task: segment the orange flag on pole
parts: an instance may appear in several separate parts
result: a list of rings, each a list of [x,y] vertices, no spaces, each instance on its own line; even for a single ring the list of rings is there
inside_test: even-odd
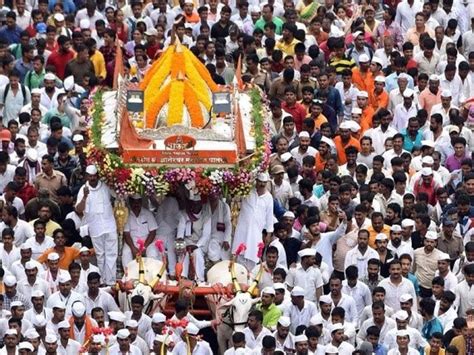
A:
[[[122,48],[122,43],[117,38],[116,43],[116,53],[115,60],[113,85],[113,89],[117,91],[118,87],[119,74],[122,78],[124,75],[123,55]]]
[[[242,77],[242,54],[240,54],[238,58],[237,67],[235,73],[234,80],[234,84],[236,84],[239,90],[242,90],[244,86],[243,84]]]

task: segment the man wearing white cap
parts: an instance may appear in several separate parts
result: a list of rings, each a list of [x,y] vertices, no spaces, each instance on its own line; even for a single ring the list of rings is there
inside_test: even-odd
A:
[[[407,311],[400,310],[391,317],[394,318],[396,322],[396,328],[389,330],[384,338],[380,342],[385,345],[389,349],[394,349],[397,345],[397,333],[403,330],[409,334],[409,345],[414,348],[417,349],[423,348],[427,345],[427,341],[422,337],[420,332],[416,329],[408,326],[409,318]]]
[[[182,276],[201,282],[205,281],[205,256],[207,253],[212,230],[212,215],[209,204],[203,202],[200,194],[196,190],[194,184],[186,186],[190,195],[186,202],[185,210],[181,211],[177,231],[176,238],[184,240],[186,247],[186,253],[183,264],[183,271]],[[194,263],[194,271],[195,275],[190,275],[190,263],[191,255]]]
[[[45,293],[40,290],[34,290],[31,294],[31,300],[32,306],[29,310],[25,310],[24,319],[27,319],[31,324],[37,315],[41,315],[48,321],[53,317],[52,310],[45,307]]]
[[[273,233],[273,197],[267,190],[267,184],[270,180],[267,173],[259,173],[256,179],[256,187],[251,191],[249,196],[242,201],[241,208],[236,228],[232,248],[234,252],[240,244],[244,243],[247,247],[243,255],[239,255],[239,262],[243,262],[250,271],[258,261],[257,253],[258,249],[258,244],[262,241],[261,237],[263,233],[269,234]]]
[[[41,100],[42,90],[39,88],[35,88],[31,90],[31,102],[23,106],[20,112],[21,113],[26,112],[30,114],[33,108],[36,109],[40,110],[42,118],[47,113],[48,109],[48,108],[41,104]],[[22,130],[20,127],[20,134],[26,135],[26,130]]]
[[[155,337],[162,334],[165,328],[166,317],[163,313],[159,312],[155,312],[152,317],[151,320],[151,326],[147,332],[145,337],[144,338],[150,348],[152,348]]]
[[[302,324],[309,324],[310,319],[317,314],[318,314],[317,307],[313,302],[305,300],[305,290],[299,286],[295,286],[291,292],[291,305],[284,310],[284,316],[289,317],[291,321],[290,330],[294,335],[297,327]]]
[[[4,290],[3,309],[10,311],[11,303],[15,301],[21,301],[25,305],[28,310],[31,306],[30,300],[25,297],[24,295],[17,291],[17,280],[15,276],[11,275],[7,275],[3,277]]]
[[[320,269],[314,266],[316,251],[310,247],[299,251],[298,254],[300,258],[300,263],[294,268],[290,268],[286,281],[290,289],[296,286],[302,287],[305,291],[305,299],[313,302],[317,302],[322,293],[323,281]]]
[[[315,156],[317,152],[317,151],[314,147],[310,146],[311,142],[311,138],[309,133],[306,131],[301,131],[298,136],[299,138],[299,145],[291,150],[290,152],[295,160],[299,163],[300,166],[304,165],[303,164],[303,158],[307,156]]]
[[[143,355],[139,348],[131,344],[130,333],[129,329],[120,329],[117,333],[116,337],[117,339],[117,343],[109,348],[109,355],[119,355],[123,354],[134,355]]]
[[[418,109],[418,106],[414,102],[414,92],[411,88],[406,88],[403,92],[402,97],[403,95],[403,102],[395,106],[394,111],[394,117],[392,125],[396,129],[400,132],[408,126],[408,120],[412,117],[416,117]]]
[[[449,111],[453,108],[458,109],[458,107],[452,104],[452,95],[451,90],[447,89],[445,89],[441,91],[441,102],[434,105],[433,106],[431,111],[431,115],[438,114],[440,114],[443,118],[443,123],[442,123],[444,127],[448,125],[450,122],[449,115]]]
[[[393,348],[389,350],[387,354],[390,355],[404,354],[409,355],[415,355],[420,354],[418,350],[410,346],[410,334],[408,330],[397,330],[396,335],[396,348]]]
[[[281,316],[277,323],[276,329],[273,334],[276,341],[276,348],[280,350],[285,351],[285,349],[295,349],[294,344],[294,335],[290,331],[291,321],[289,317]]]
[[[42,266],[38,265],[32,260],[25,263],[25,271],[26,277],[18,281],[18,291],[23,294],[28,298],[32,297],[32,293],[35,291],[39,291],[43,293],[48,298],[50,294],[48,284],[39,274],[39,268],[43,269]]]
[[[343,340],[344,336],[344,328],[343,324],[339,323],[334,324],[330,325],[330,330],[332,339],[330,344],[328,345],[331,345],[337,348],[339,354],[352,354],[352,352],[356,349],[351,344]]]
[[[77,301],[72,304],[71,310],[72,312],[72,317],[66,318],[71,325],[72,329],[71,338],[77,341],[82,344],[93,335],[92,328],[98,326],[96,321],[86,314],[86,307],[81,301]]]
[[[142,256],[152,257],[156,258],[158,254],[154,242],[156,235],[157,225],[156,220],[151,212],[143,206],[143,199],[141,195],[137,194],[132,194],[129,198],[130,211],[127,222],[126,222],[123,235],[124,239],[124,243],[122,251],[122,264],[125,268],[130,261],[134,260],[139,251],[137,242],[140,238],[144,244],[144,250],[142,251]]]
[[[58,333],[60,337],[58,347],[58,352],[64,354],[76,354],[80,353],[80,349],[82,345],[77,341],[70,338],[70,332],[71,326],[68,321],[64,320],[58,324]]]
[[[435,273],[435,276],[439,276],[443,278],[444,282],[444,290],[454,290],[455,286],[458,284],[458,280],[455,274],[451,271],[450,267],[450,263],[451,259],[449,254],[442,252],[441,253],[438,260],[438,268]],[[438,241],[439,244],[439,238]]]
[[[177,342],[175,347],[173,349],[173,355],[186,355],[190,354],[195,355],[212,355],[212,351],[209,344],[205,341],[198,338],[199,329],[193,323],[189,323],[186,328],[186,332],[182,333],[181,340]],[[190,349],[187,347],[189,343]]]
[[[71,308],[73,304],[77,301],[83,302],[83,296],[75,291],[72,291],[71,282],[71,277],[68,271],[62,269],[58,277],[58,286],[59,290],[51,295],[48,299],[47,304],[48,307],[51,308],[53,304],[59,300],[63,302],[66,306],[66,317],[69,317],[71,314]]]
[[[97,265],[101,271],[104,284],[111,285],[115,284],[116,278],[116,263],[118,252],[118,239],[115,219],[113,209],[111,203],[111,194],[109,188],[99,179],[97,167],[93,165],[89,165],[86,169],[86,175],[87,181],[85,185],[81,187],[78,194],[76,208],[79,213],[84,213],[94,248],[97,259]]]
[[[436,249],[436,241],[438,237],[437,232],[428,231],[425,236],[424,241],[424,246],[415,250],[414,255],[415,255],[413,269],[416,276],[420,283],[420,297],[431,297],[432,293],[431,288],[431,282],[435,275],[439,260],[442,254],[440,250]]]
[[[149,354],[150,349],[147,344],[145,340],[138,335],[138,330],[139,330],[137,321],[132,319],[130,319],[125,322],[125,326],[126,328],[130,333],[130,343],[138,348],[141,352],[141,354]]]
[[[58,347],[58,339],[56,335],[50,333],[46,335],[44,339],[44,345],[46,353],[47,354],[53,354],[57,353]]]
[[[43,82],[43,87],[39,90],[41,90],[41,99],[40,104],[49,110],[57,106],[57,97],[60,91],[56,86],[56,75],[50,72],[45,74]]]
[[[5,355],[12,354],[17,354],[17,345],[19,342],[20,337],[17,331],[18,330],[12,329],[10,328],[5,331],[3,339],[4,346],[1,350]]]
[[[386,248],[391,251],[393,255],[397,258],[404,254],[409,254],[413,258],[414,254],[413,253],[413,249],[410,243],[402,240],[402,226],[394,224],[390,228],[390,239]]]

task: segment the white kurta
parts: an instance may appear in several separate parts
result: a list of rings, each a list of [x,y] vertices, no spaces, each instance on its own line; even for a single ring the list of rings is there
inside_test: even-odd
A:
[[[247,247],[243,257],[255,263],[258,262],[257,252],[259,243],[262,242],[262,232],[264,229],[269,233],[273,232],[273,199],[270,193],[267,192],[260,196],[257,193],[255,189],[242,202],[240,213],[233,241],[232,251],[235,251],[239,244],[244,243]]]

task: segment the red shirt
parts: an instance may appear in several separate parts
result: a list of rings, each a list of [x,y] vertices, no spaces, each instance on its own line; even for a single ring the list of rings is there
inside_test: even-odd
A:
[[[413,191],[416,197],[419,193],[423,192],[427,194],[428,196],[428,203],[433,206],[435,206],[437,202],[436,191],[436,190],[439,186],[435,183],[434,178],[432,181],[430,185],[425,185],[421,176],[420,177],[415,183]]]
[[[23,202],[25,206],[29,201],[37,196],[37,192],[35,188],[35,187],[28,183],[24,183],[26,184],[17,192],[17,197],[19,197]]]
[[[307,115],[306,109],[302,104],[296,103],[292,106],[288,106],[286,102],[282,102],[281,106],[284,111],[290,114],[293,118],[295,123],[295,127],[298,133],[302,130],[302,124]]]
[[[74,59],[75,55],[73,51],[69,50],[68,52],[64,54],[59,52],[59,50],[57,51],[52,52],[48,58],[46,65],[50,65],[55,67],[56,69],[56,74],[58,78],[62,80],[64,79],[65,71],[66,66],[70,60]]]

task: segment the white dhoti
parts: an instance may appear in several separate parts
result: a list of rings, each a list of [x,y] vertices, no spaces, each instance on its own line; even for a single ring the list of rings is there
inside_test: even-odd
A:
[[[118,256],[118,237],[116,232],[109,232],[97,236],[91,237],[92,242],[95,252],[97,260],[97,265],[101,273],[103,283],[111,286],[115,284],[116,280],[116,264]]]
[[[239,258],[239,263],[243,264],[250,270],[254,267],[259,260],[258,255],[258,244],[262,242],[262,233],[264,229],[268,233],[273,232],[273,199],[271,194],[267,192],[259,197],[255,189],[242,201],[241,208],[232,246],[232,253],[236,250],[241,243],[246,244],[246,250]]]
[[[199,248],[197,248],[192,252],[195,275],[195,281],[200,282],[205,282],[205,260],[203,251]],[[190,263],[190,256],[187,252],[185,258],[184,256],[182,276],[190,279],[189,275]]]
[[[229,248],[226,252],[223,248],[222,245],[224,241],[223,239],[216,237],[210,240],[208,248],[208,256],[209,260],[213,262],[217,262],[223,260],[229,260],[231,255],[230,250],[230,246],[229,244]]]

